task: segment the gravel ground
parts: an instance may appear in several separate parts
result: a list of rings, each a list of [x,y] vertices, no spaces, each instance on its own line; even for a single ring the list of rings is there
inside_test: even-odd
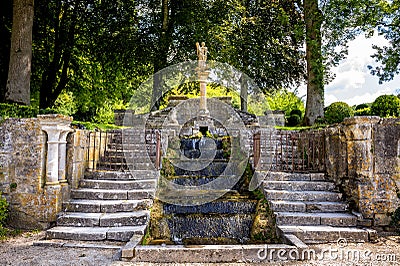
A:
[[[335,244],[310,246],[309,248],[314,249],[319,257],[325,249],[325,258],[306,261],[282,262],[269,262],[253,264],[238,263],[208,264],[186,264],[138,263],[120,262],[115,260],[116,250],[76,248],[43,247],[33,246],[33,242],[40,240],[44,236],[44,232],[38,233],[25,233],[19,236],[0,242],[0,265],[55,265],[59,266],[70,265],[93,265],[100,266],[104,265],[123,266],[148,266],[165,266],[208,265],[212,266],[255,265],[286,265],[293,266],[320,265],[329,266],[333,265],[342,266],[352,265],[363,266],[373,266],[400,265],[400,236],[387,235],[380,235],[379,239],[377,243],[370,243],[358,244],[350,243],[343,247]],[[334,256],[342,256],[344,259],[339,259],[331,258],[328,254],[328,250],[334,251],[338,249]],[[358,254],[360,258],[356,257]]]

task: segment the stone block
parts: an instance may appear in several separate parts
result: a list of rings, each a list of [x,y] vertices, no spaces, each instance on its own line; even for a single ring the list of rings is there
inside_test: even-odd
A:
[[[367,121],[357,121],[357,123],[348,124],[349,120],[343,124],[345,125],[343,128],[345,136],[348,141],[361,141],[370,140],[372,139],[373,125]]]
[[[372,147],[372,143],[369,139],[368,141],[347,141],[347,155],[348,175],[351,176],[363,175],[367,176],[372,175],[373,165],[374,159],[373,161]]]
[[[374,214],[374,218],[373,216],[374,222],[374,226],[386,226],[390,224],[391,220],[391,216],[390,216],[387,214]]]
[[[117,213],[107,213],[103,215],[100,219],[100,226],[108,227],[123,226],[138,226],[145,225],[147,221],[149,218],[149,213],[146,211],[135,211],[137,212]]]

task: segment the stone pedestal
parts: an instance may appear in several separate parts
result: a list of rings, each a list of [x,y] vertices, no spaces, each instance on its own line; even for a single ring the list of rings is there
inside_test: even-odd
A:
[[[46,186],[55,185],[66,182],[65,174],[66,154],[66,137],[69,132],[73,131],[70,127],[72,117],[61,115],[39,115],[38,117],[41,128],[47,135],[47,147],[46,170]]]

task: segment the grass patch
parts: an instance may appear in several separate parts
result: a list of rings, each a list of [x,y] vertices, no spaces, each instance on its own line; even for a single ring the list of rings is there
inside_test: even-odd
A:
[[[1,228],[0,229],[0,240],[4,241],[8,239],[20,236],[22,236],[26,238],[32,237],[38,234],[42,231],[37,229],[31,230],[26,230],[11,228],[3,227]]]
[[[297,126],[293,127],[283,126],[275,126],[275,129],[283,130],[294,131],[294,130],[298,131],[314,129],[322,129],[328,126],[324,124],[316,124],[312,126]]]

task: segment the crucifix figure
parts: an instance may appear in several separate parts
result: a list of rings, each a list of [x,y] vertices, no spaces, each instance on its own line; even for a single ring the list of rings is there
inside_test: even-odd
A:
[[[206,64],[208,49],[205,45],[205,42],[202,42],[200,47],[200,45],[198,41],[196,44],[199,68],[203,70],[206,68]]]

